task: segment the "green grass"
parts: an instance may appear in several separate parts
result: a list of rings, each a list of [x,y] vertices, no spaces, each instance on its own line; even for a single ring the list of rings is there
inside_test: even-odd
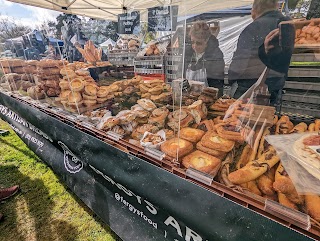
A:
[[[60,182],[58,178],[49,167],[40,160],[20,139],[10,128],[7,124],[0,119],[0,129],[6,129],[10,130],[10,134],[6,136],[0,136],[0,187],[8,187],[18,183],[21,187],[21,191],[13,197],[0,203],[0,212],[5,215],[5,220],[0,223],[0,241],[70,241],[109,241],[120,240],[109,228],[74,195]]]

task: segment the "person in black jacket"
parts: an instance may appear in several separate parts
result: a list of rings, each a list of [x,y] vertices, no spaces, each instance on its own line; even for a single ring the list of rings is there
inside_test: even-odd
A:
[[[219,43],[216,37],[212,35],[209,27],[203,20],[198,22],[194,23],[190,30],[189,34],[191,41],[191,47],[186,48],[185,57],[185,75],[186,79],[196,81],[204,82],[206,86],[214,87],[219,89],[219,95],[222,95],[224,82],[224,70],[225,64],[223,58],[223,54],[219,47]]]
[[[229,83],[237,82],[238,86],[233,98],[239,98],[256,82],[263,71],[267,67],[263,62],[270,60],[266,55],[262,53],[264,49],[264,44],[267,35],[272,31],[278,28],[279,22],[290,20],[290,18],[282,15],[278,10],[278,0],[254,0],[251,14],[254,21],[246,27],[240,35],[238,40],[237,49],[234,54],[228,73]],[[284,85],[292,53],[293,45],[286,54],[285,61],[281,63],[282,65],[281,71],[274,66],[278,64],[269,64],[268,67],[272,66],[268,74],[265,82],[271,95],[270,100],[270,104],[276,104],[278,97]],[[263,48],[260,50],[263,61],[259,58],[259,47]],[[294,29],[292,34],[288,35],[293,38],[292,44],[294,42]],[[272,59],[275,60],[278,58],[274,55]],[[278,59],[281,61],[284,59]]]

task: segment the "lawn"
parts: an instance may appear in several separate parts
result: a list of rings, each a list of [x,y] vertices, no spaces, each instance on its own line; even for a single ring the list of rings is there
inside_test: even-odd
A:
[[[0,119],[0,129],[5,129],[10,130],[10,134],[6,136],[0,136],[0,187],[8,187],[18,183],[21,187],[21,191],[14,197],[0,203],[0,212],[5,215],[5,220],[0,223],[0,241],[97,241],[109,241],[120,240],[110,229],[106,224],[105,224],[92,212],[62,183],[49,167],[38,158],[19,138],[10,128],[7,124]]]

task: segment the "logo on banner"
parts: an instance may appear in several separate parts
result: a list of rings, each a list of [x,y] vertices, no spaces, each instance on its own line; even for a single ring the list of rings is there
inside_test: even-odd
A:
[[[82,170],[83,168],[83,162],[76,157],[65,144],[60,141],[58,141],[58,143],[62,148],[64,152],[64,163],[66,170],[70,173],[74,174]]]

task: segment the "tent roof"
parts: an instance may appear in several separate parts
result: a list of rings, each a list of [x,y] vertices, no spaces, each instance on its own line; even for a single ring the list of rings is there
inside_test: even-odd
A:
[[[110,38],[104,42],[99,45],[102,47],[104,47],[105,45],[107,48],[110,43],[113,47],[114,46],[116,42],[114,41]]]
[[[175,5],[179,5],[179,16],[183,16],[193,14],[199,14],[205,12],[229,8],[233,8],[251,4],[254,0],[202,0],[198,1],[192,0],[40,0],[7,0],[9,1],[34,6],[49,9],[71,14],[81,15],[94,18],[117,21],[117,16],[125,11],[140,11],[142,15],[149,8],[158,6]]]

